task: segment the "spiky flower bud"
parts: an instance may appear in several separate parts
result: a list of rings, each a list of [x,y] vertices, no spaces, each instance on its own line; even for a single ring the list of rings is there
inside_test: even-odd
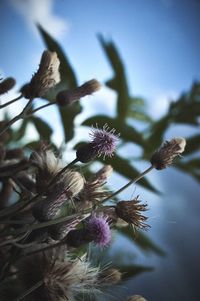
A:
[[[171,165],[175,157],[180,156],[183,151],[184,151],[186,144],[186,140],[183,138],[173,138],[173,139],[169,141],[165,141],[161,147],[153,154],[150,160],[152,166],[158,170],[161,170]]]
[[[140,199],[139,201],[137,196],[136,198],[130,201],[122,201],[118,202],[115,208],[115,209],[117,216],[129,224],[133,224],[135,227],[143,229],[146,229],[150,226],[145,223],[145,221],[148,219],[140,213],[147,210],[147,204],[140,204]]]
[[[1,95],[7,92],[13,88],[15,86],[16,82],[14,78],[8,77],[10,78],[7,78],[0,82],[0,95]]]
[[[66,90],[59,92],[56,97],[56,102],[57,102],[59,106],[65,106],[70,105],[79,100],[79,99],[88,95],[90,95],[97,91],[101,88],[101,84],[95,79],[93,79],[91,80],[84,83],[84,84],[77,88],[76,89]]]
[[[130,297],[126,300],[129,301],[146,301],[148,300],[143,297],[144,296],[138,295],[134,295]]]
[[[86,163],[96,158],[97,157],[104,156],[104,158],[107,156],[112,157],[114,152],[119,138],[119,133],[117,136],[115,133],[116,129],[109,129],[108,125],[106,124],[105,124],[102,129],[97,128],[93,128],[92,133],[91,131],[90,135],[92,138],[92,142],[90,143],[85,144],[78,149],[76,153],[77,157],[78,160],[83,163]]]
[[[30,82],[30,83],[25,85],[22,90],[22,94],[27,98],[32,98],[41,97],[45,95],[48,91],[51,87],[52,88],[60,82],[60,77],[59,68],[60,62],[57,56],[57,53],[46,50],[46,51],[43,52],[38,71],[35,73]]]
[[[104,285],[108,286],[117,284],[121,281],[122,277],[122,273],[118,270],[114,268],[108,268],[106,269],[101,271],[101,273],[99,275],[99,281],[100,281],[102,285]]]

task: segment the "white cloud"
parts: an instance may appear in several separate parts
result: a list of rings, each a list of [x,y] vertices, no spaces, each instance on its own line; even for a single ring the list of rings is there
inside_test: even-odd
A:
[[[68,29],[68,25],[67,22],[60,17],[54,15],[53,10],[53,0],[10,0],[10,2],[25,18],[34,31],[36,32],[35,23],[38,23],[53,36],[56,37],[60,37],[64,35]]]

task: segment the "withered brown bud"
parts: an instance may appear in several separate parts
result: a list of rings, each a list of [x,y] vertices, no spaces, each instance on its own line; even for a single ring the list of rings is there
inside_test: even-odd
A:
[[[70,105],[73,103],[77,101],[81,98],[91,94],[97,91],[101,88],[101,84],[95,79],[91,79],[93,80],[88,81],[79,87],[75,89],[66,90],[62,91],[57,94],[56,101],[59,104],[57,105],[64,106]]]
[[[0,83],[0,95],[1,95],[7,92],[13,88],[15,86],[16,82],[14,78],[10,77],[5,79],[1,82]]]
[[[114,285],[120,282],[122,278],[122,273],[118,270],[114,268],[108,268],[104,270],[99,274],[99,280],[102,285],[106,285],[107,286]]]
[[[181,154],[184,150],[186,145],[186,142],[184,138],[173,138],[173,139],[169,141],[165,141],[161,147],[153,154],[150,160],[151,163],[154,168],[158,170],[161,170],[167,167],[173,163],[174,158],[181,155]]]
[[[41,97],[45,95],[48,91],[49,89],[54,87],[54,86],[60,82],[60,77],[59,68],[60,62],[57,56],[57,53],[46,50],[46,51],[43,52],[38,71],[35,73],[30,82],[30,83],[25,85],[21,90],[22,94],[27,98],[32,98]]]
[[[148,300],[143,297],[144,296],[138,295],[134,295],[130,297],[126,300],[129,301],[146,301]]]
[[[137,196],[136,198],[130,201],[122,201],[118,202],[115,208],[116,213],[118,217],[122,219],[129,224],[133,224],[135,227],[143,229],[146,229],[150,226],[145,223],[145,221],[148,219],[140,213],[147,210],[147,204],[140,204],[140,199],[139,201]]]

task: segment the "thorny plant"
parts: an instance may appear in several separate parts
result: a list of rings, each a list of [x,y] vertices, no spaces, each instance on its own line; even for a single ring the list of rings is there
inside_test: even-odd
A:
[[[1,183],[0,204],[0,265],[1,269],[0,278],[1,300],[59,300],[73,300],[81,293],[90,293],[101,291],[107,286],[119,283],[123,275],[117,269],[110,267],[104,268],[100,266],[92,267],[87,253],[80,257],[74,257],[75,252],[79,247],[93,243],[102,248],[110,245],[112,238],[112,231],[120,220],[137,228],[146,230],[149,226],[147,222],[147,218],[144,214],[147,209],[147,204],[143,204],[137,197],[131,200],[120,201],[109,206],[107,200],[111,201],[129,186],[138,181],[153,169],[161,170],[172,164],[175,157],[180,156],[184,150],[186,142],[184,138],[174,138],[170,141],[166,141],[159,149],[155,151],[150,159],[150,164],[147,169],[115,192],[110,192],[105,186],[107,179],[112,172],[112,166],[106,165],[95,174],[86,179],[76,168],[76,162],[87,163],[100,156],[113,156],[119,139],[115,129],[110,129],[107,124],[102,128],[92,128],[91,141],[79,147],[76,152],[76,157],[72,162],[65,166],[61,159],[57,157],[49,146],[42,144],[40,148],[30,154],[29,158],[25,157],[22,149],[5,149],[4,142],[8,136],[10,126],[20,119],[28,118],[37,111],[50,105],[69,106],[83,97],[91,94],[100,89],[101,86],[97,80],[90,80],[74,90],[67,90],[59,92],[54,102],[49,103],[33,110],[32,105],[36,98],[42,96],[57,84],[60,80],[59,68],[60,62],[55,52],[44,51],[39,68],[29,83],[24,86],[19,97],[2,104],[0,108],[9,106],[23,97],[29,100],[21,113],[8,121],[1,121],[0,138],[0,179]],[[0,83],[0,94],[7,93],[15,84],[15,79],[9,78]],[[19,196],[14,204],[10,204],[10,198],[14,189]],[[142,296],[135,295],[129,300],[145,300]],[[9,284],[13,286],[12,292],[9,289]]]

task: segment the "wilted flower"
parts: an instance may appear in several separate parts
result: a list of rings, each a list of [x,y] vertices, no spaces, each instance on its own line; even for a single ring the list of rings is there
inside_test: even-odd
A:
[[[115,129],[109,129],[108,125],[106,124],[105,124],[102,129],[97,128],[93,128],[92,133],[91,131],[90,135],[92,138],[92,142],[90,143],[85,144],[79,148],[78,149],[76,153],[77,157],[78,160],[83,163],[86,163],[96,158],[97,157],[104,156],[104,158],[107,156],[112,157],[116,147],[116,145],[119,139],[119,134],[115,135]]]
[[[159,170],[161,170],[171,165],[175,157],[180,156],[183,151],[184,151],[186,144],[186,142],[184,138],[173,138],[173,139],[169,141],[165,141],[163,145],[153,154],[150,160],[151,163],[153,167]]]
[[[140,213],[147,210],[147,204],[140,204],[140,199],[139,201],[137,196],[136,198],[130,201],[122,201],[118,202],[115,208],[116,213],[118,217],[122,219],[129,224],[133,224],[135,227],[143,229],[146,229],[150,226],[145,223],[145,221],[148,219]]]
[[[95,79],[93,79],[91,80],[86,82],[78,88],[67,90],[62,91],[57,94],[56,101],[60,106],[65,106],[70,105],[75,102],[79,100],[81,98],[91,94],[97,91],[101,88],[101,84]]]
[[[0,82],[0,95],[1,95],[7,92],[13,88],[15,86],[16,82],[14,78],[8,77],[10,78],[7,78]]]
[[[30,82],[30,83],[25,85],[21,91],[25,98],[32,98],[41,97],[47,93],[50,88],[52,88],[60,82],[60,77],[59,68],[60,62],[57,56],[57,53],[46,50],[46,51],[43,52],[41,60],[38,71],[35,73]]]
[[[94,289],[98,286],[98,278],[99,268],[91,267],[90,262],[87,260],[85,255],[80,258],[76,259],[71,259],[68,254],[59,253],[58,249],[53,252],[46,252],[42,254],[36,256],[36,255],[23,261],[21,265],[20,273],[20,277],[24,284],[27,289],[31,287],[37,283],[37,282],[42,281],[42,285],[30,294],[33,298],[34,296],[34,300],[52,301],[59,300],[73,300],[76,295],[80,293],[96,292],[98,291]]]

